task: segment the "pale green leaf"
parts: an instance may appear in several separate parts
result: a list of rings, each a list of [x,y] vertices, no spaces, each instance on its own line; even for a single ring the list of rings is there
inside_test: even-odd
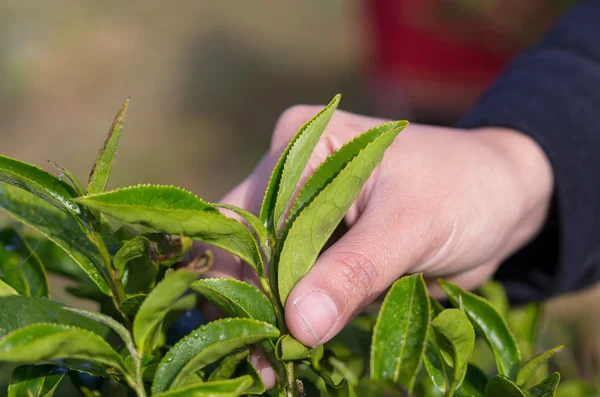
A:
[[[165,393],[156,394],[155,397],[235,397],[243,395],[253,384],[253,379],[249,376],[246,375],[235,379],[203,383],[189,386],[182,388],[165,392]]]
[[[561,345],[549,350],[542,353],[534,357],[527,362],[522,365],[517,375],[516,383],[521,386],[525,386],[528,380],[535,375],[537,370],[548,362],[549,359],[565,347]]]
[[[482,335],[494,353],[495,358],[499,374],[508,376],[511,379],[515,379],[520,366],[521,357],[519,349],[512,334],[503,319],[490,303],[476,295],[465,291],[454,284],[443,280],[439,280],[440,286],[455,307],[462,307],[469,319]]]
[[[447,309],[438,315],[432,322],[432,327],[436,339],[436,343],[440,350],[444,359],[453,369],[453,374],[448,393],[451,396],[462,383],[467,371],[467,366],[473,352],[475,344],[475,332],[467,316],[460,309]]]
[[[411,391],[415,383],[416,376],[421,366],[426,344],[430,321],[430,303],[422,274],[403,277],[394,283],[384,299],[373,334],[370,363],[371,373],[371,378],[378,381],[387,380],[392,380],[406,387]]]
[[[251,232],[244,226],[235,220],[224,216],[214,207],[191,193],[179,188],[168,186],[139,185],[132,187],[120,189],[105,193],[78,198],[77,202],[124,222],[143,225],[168,234],[177,235],[181,234],[196,239],[223,249],[237,256],[248,263],[260,274],[264,274],[264,266],[258,246]]]
[[[37,230],[61,248],[73,259],[98,287],[104,294],[111,295],[110,284],[106,281],[110,279],[104,263],[97,247],[92,244],[76,219],[68,214],[58,210],[43,200],[29,193],[10,185],[0,184],[0,206],[10,215],[18,221],[27,225]]]
[[[273,217],[273,224],[276,230],[284,215],[292,196],[298,185],[302,173],[312,153],[327,125],[338,106],[341,97],[338,93],[327,106],[301,128],[292,139],[281,158],[283,165],[276,198]]]
[[[232,317],[251,318],[276,325],[276,317],[273,307],[266,297],[255,287],[247,283],[233,279],[223,278],[206,278],[194,282],[190,288],[196,292],[215,304]]]
[[[508,297],[504,288],[500,282],[493,280],[488,280],[480,286],[479,292],[483,298],[487,300],[499,313],[501,316],[505,317],[507,314],[510,306],[509,304]]]
[[[361,191],[364,185],[377,165],[382,161],[386,149],[391,145],[395,138],[407,124],[406,122],[393,122],[376,127],[366,132],[372,139],[364,143],[362,150],[346,163],[335,163],[339,171],[326,183],[322,186],[309,203],[303,206],[284,228],[278,249],[279,253],[277,261],[278,285],[280,299],[284,305],[290,292],[297,282],[310,270],[321,250]]]
[[[313,118],[304,125],[292,138],[282,154],[272,172],[263,200],[260,213],[260,219],[267,227],[271,231],[275,233],[276,229],[275,220],[275,210],[279,192],[281,189],[282,176],[284,172],[284,166],[291,150],[299,139],[304,135],[307,128],[315,119],[319,119],[323,113],[330,113],[327,106]],[[335,107],[339,101],[340,97],[339,95],[334,98]],[[325,125],[323,127],[323,131],[331,115],[331,113],[326,119]],[[309,157],[312,152],[313,147],[308,151]],[[319,132],[316,128],[312,133]],[[305,164],[301,166],[304,168]]]
[[[0,278],[0,297],[15,295],[19,295],[19,293],[12,287],[8,284],[2,280]]]
[[[78,215],[82,213],[77,205],[72,201],[73,197],[77,196],[75,189],[65,182],[36,166],[7,157],[0,155],[0,181],[25,190],[37,196],[61,210],[73,214]]]
[[[143,236],[137,236],[126,242],[115,255],[113,261],[113,265],[117,271],[118,276],[121,280],[125,272],[127,263],[132,260],[149,255],[150,245],[150,240]]]
[[[184,270],[179,270],[162,280],[145,299],[139,308],[135,317],[133,327],[133,336],[140,352],[146,352],[145,348],[148,343],[152,343],[151,339],[166,315],[189,287],[192,282],[198,277],[197,273]]]
[[[265,250],[265,254],[269,257],[271,256],[271,249],[269,239],[269,232],[259,218],[255,215],[250,212],[240,208],[232,205],[224,204],[216,203],[218,204],[212,204],[216,207],[226,209],[233,212],[243,218],[248,224],[254,232],[260,243],[261,247]]]
[[[248,348],[246,348],[238,352],[232,354],[226,357],[221,361],[216,369],[209,375],[208,381],[214,381],[230,379],[233,375],[237,367],[244,361],[249,357],[250,351]]]
[[[8,390],[8,397],[52,397],[59,383],[63,378],[67,371],[54,365],[24,365],[16,368],[12,374]]]
[[[273,339],[279,337],[279,331],[273,325],[250,319],[228,318],[209,323],[201,327],[184,338],[171,348],[161,361],[157,369],[153,383],[152,390],[154,394],[160,393],[170,389],[176,389],[191,374],[200,370],[210,363],[214,362],[240,348],[265,339]]]
[[[111,127],[103,147],[99,153],[96,159],[89,178],[87,189],[87,194],[94,194],[104,192],[110,176],[120,142],[124,123],[125,116],[129,103],[129,98],[123,104],[118,113]]]

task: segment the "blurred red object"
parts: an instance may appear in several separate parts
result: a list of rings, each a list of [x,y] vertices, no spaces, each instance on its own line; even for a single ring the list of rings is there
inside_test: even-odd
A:
[[[512,57],[550,24],[556,12],[538,12],[548,9],[538,0],[506,0],[502,2],[490,0],[368,0],[367,4],[371,30],[370,87],[372,101],[380,115],[390,117],[404,117],[408,114],[419,121],[439,120],[443,124],[451,124],[465,112],[508,63]]]

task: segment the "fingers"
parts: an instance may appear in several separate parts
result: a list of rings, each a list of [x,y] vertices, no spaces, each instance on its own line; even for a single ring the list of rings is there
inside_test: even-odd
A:
[[[252,365],[257,371],[262,379],[266,389],[268,390],[272,388],[276,385],[277,380],[276,375],[270,364],[268,360],[262,352],[255,348],[250,357],[250,361]]]
[[[286,303],[286,322],[293,336],[306,345],[313,347],[326,342],[339,332],[350,320],[370,303],[409,268],[411,264],[422,260],[429,244],[427,236],[428,230],[424,228],[409,214],[402,214],[402,222],[393,214],[367,210],[345,236],[321,255],[312,269],[292,290]]]

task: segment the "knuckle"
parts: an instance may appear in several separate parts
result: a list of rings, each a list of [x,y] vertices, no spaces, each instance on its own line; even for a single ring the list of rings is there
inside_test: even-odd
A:
[[[334,261],[339,273],[340,281],[340,286],[345,289],[349,293],[369,293],[376,289],[380,274],[378,267],[373,259],[369,256],[359,252],[342,252],[337,255]]]

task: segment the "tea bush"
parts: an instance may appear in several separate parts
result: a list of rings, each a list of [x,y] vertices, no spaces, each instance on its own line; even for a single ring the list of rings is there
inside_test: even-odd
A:
[[[35,236],[14,225],[0,232],[0,361],[16,364],[8,390],[9,396],[52,396],[62,380],[69,378],[84,396],[100,396],[107,384],[126,388],[134,396],[230,396],[249,395],[294,396],[480,396],[493,397],[554,396],[560,377],[558,373],[546,374],[548,360],[560,347],[532,357],[535,351],[527,337],[527,324],[536,314],[522,316],[518,344],[504,319],[502,293],[489,284],[487,300],[440,279],[439,284],[454,308],[445,308],[429,297],[422,275],[416,273],[399,279],[388,291],[379,311],[363,313],[327,345],[309,349],[288,334],[283,307],[292,288],[308,271],[392,142],[408,123],[400,120],[374,127],[343,146],[318,167],[295,198],[294,194],[307,161],[338,105],[339,95],[296,133],[275,166],[258,216],[234,206],[208,203],[189,192],[173,186],[138,185],[105,192],[122,133],[127,101],[123,105],[95,162],[86,188],[71,172],[56,164],[60,177],[23,162],[0,155],[0,206],[17,221],[40,234]],[[212,254],[190,255],[193,240],[203,242],[238,256],[256,272],[261,289],[240,280],[201,277],[212,264]],[[167,330],[176,318],[197,305],[199,298],[211,301],[231,317],[207,323],[173,344],[168,341]],[[46,270],[67,276],[77,284],[68,291],[77,296],[99,302],[100,313],[71,308],[51,300]],[[268,392],[248,358],[255,347],[266,355],[277,376],[277,386]],[[482,370],[474,362],[487,356],[495,368]],[[226,210],[240,215],[244,223],[222,215]]]

